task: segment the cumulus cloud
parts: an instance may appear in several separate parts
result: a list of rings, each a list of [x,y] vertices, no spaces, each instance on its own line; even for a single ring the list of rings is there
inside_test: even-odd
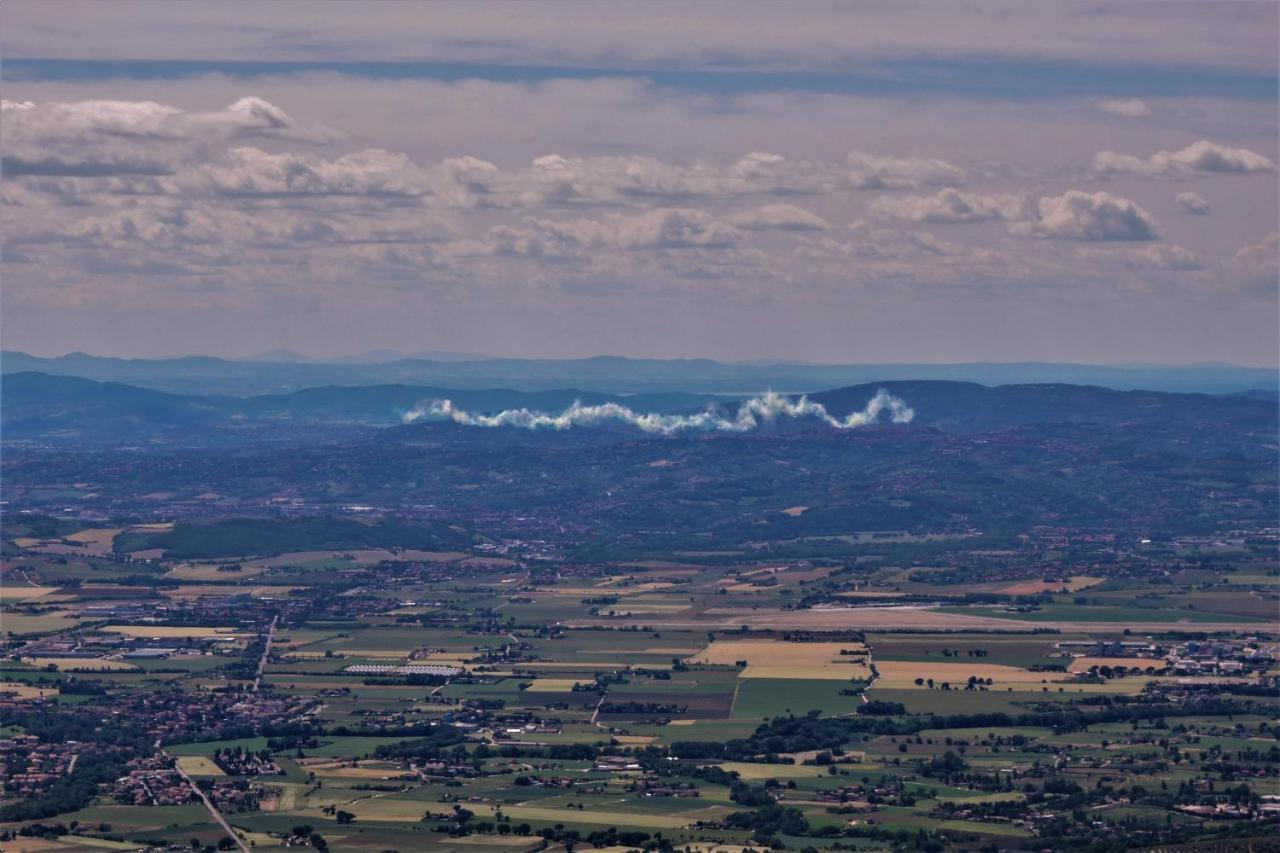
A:
[[[928,186],[949,186],[963,183],[965,173],[959,167],[940,159],[912,157],[906,158],[873,155],[862,151],[854,151],[847,156],[848,176],[853,186],[862,189],[916,189]]]
[[[1073,190],[1056,197],[1044,197],[1039,200],[1036,220],[1010,225],[1011,233],[1051,238],[1090,241],[1137,241],[1159,239],[1160,230],[1156,220],[1145,210],[1131,200],[1114,196],[1104,192],[1090,193]]]
[[[1211,212],[1211,207],[1208,201],[1196,193],[1192,192],[1182,192],[1175,195],[1175,201],[1178,205],[1191,214],[1200,215],[1209,215]]]
[[[879,197],[873,201],[871,208],[873,212],[889,217],[911,222],[954,223],[1016,219],[1022,213],[1022,201],[1016,196],[1007,194],[985,195],[963,192],[950,187],[926,196]]]
[[[1248,149],[1232,147],[1205,140],[1201,140],[1177,151],[1159,151],[1145,158],[1108,151],[1097,152],[1093,161],[1093,170],[1100,175],[1131,174],[1155,177],[1168,176],[1183,176],[1195,173],[1258,173],[1275,171],[1275,164],[1264,156]]]
[[[704,211],[690,208],[653,209],[637,215],[612,214],[598,219],[581,219],[565,221],[530,219],[525,227],[498,226],[490,231],[489,240],[494,253],[504,255],[552,257],[575,254],[585,250],[614,248],[632,250],[651,249],[727,248],[737,244],[741,238],[740,232]]]
[[[829,222],[816,214],[794,205],[782,203],[762,206],[758,208],[740,213],[730,219],[731,225],[748,230],[768,230],[805,231],[826,230],[831,227]]]
[[[1101,111],[1109,114],[1127,118],[1138,118],[1150,116],[1151,110],[1148,104],[1140,98],[1125,98],[1105,99],[1097,102],[1096,106]]]
[[[1167,244],[1156,244],[1145,248],[1137,255],[1137,265],[1160,270],[1186,271],[1203,269],[1203,263],[1199,255],[1180,246]]]
[[[1243,277],[1246,282],[1273,292],[1277,279],[1280,275],[1280,232],[1273,231],[1258,242],[1246,245],[1234,253],[1225,263],[1226,269],[1237,276]]]
[[[421,196],[431,192],[430,178],[404,155],[376,149],[365,149],[333,160],[297,153],[272,154],[254,147],[244,146],[229,149],[218,162],[202,165],[193,171],[192,178],[204,188],[224,195],[241,196],[306,195],[362,195]]]
[[[938,161],[908,161],[880,158],[859,154],[850,156],[859,164],[856,169],[845,169],[839,164],[792,160],[770,152],[754,151],[732,162],[669,162],[646,156],[612,156],[568,157],[552,153],[534,159],[528,168],[510,172],[502,177],[516,199],[525,204],[558,204],[649,202],[679,203],[695,199],[727,198],[743,195],[796,195],[875,186],[909,186],[932,177],[940,180],[949,166]]]
[[[277,106],[256,97],[244,97],[220,111],[192,112],[153,102],[98,100],[41,103],[9,101],[0,102],[0,115],[4,128],[3,167],[7,175],[62,175],[69,176],[162,175],[172,173],[179,164],[207,151],[211,144],[254,139],[286,139],[313,143],[333,139],[333,132],[320,127],[301,125]]]

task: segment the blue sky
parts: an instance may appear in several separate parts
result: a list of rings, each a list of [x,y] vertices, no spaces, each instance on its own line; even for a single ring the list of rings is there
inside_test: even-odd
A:
[[[1277,6],[1272,3],[697,3],[150,3],[11,0],[0,7],[4,60],[4,345],[49,355],[72,350],[133,356],[204,352],[235,356],[282,347],[322,356],[386,347],[561,357],[601,354],[863,361],[1029,360],[1275,363],[1277,347]]]

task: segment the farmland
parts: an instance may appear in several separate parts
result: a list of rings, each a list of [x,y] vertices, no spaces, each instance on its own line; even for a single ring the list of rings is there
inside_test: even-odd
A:
[[[531,847],[536,841],[587,839],[602,847],[640,844],[828,846],[839,837],[863,847],[894,847],[920,834],[946,846],[1015,849],[1045,839],[1044,816],[1108,778],[1102,824],[1153,834],[1189,830],[1230,832],[1242,824],[1181,810],[1204,800],[1192,780],[1243,774],[1252,798],[1280,796],[1274,694],[1278,640],[1246,618],[1208,635],[1152,618],[1139,630],[1075,600],[1082,593],[1132,599],[1148,587],[1144,578],[992,581],[1007,603],[974,605],[936,589],[932,606],[879,604],[902,598],[903,571],[891,564],[854,572],[812,562],[744,564],[726,584],[723,570],[691,563],[585,566],[553,576],[523,561],[472,561],[457,553],[300,551],[287,556],[144,562],[146,572],[178,582],[151,599],[119,584],[77,585],[56,555],[38,547],[21,559],[45,594],[7,602],[4,617],[17,653],[5,663],[0,689],[13,733],[23,730],[22,707],[78,716],[136,707],[160,727],[164,758],[148,757],[148,736],[106,753],[153,776],[148,802],[123,802],[125,788],[112,781],[56,818],[80,821],[75,832],[18,849],[59,849],[221,837],[207,810],[165,793],[165,774],[180,770],[207,787],[222,816],[256,849],[284,845],[305,825],[332,849],[466,850]],[[1222,588],[1262,583],[1269,568],[1263,563],[1212,575]],[[783,605],[820,582],[823,596],[804,610]],[[209,708],[222,708],[228,724],[208,732]],[[1198,574],[1203,607],[1223,607]],[[168,691],[163,709],[149,704],[156,690]],[[1013,610],[1032,595],[1039,610]],[[1069,844],[1070,822],[1053,827]],[[1211,658],[1223,668],[1191,672]]]
[[[1018,424],[980,433],[888,428],[848,435],[784,430],[752,437],[470,433],[431,426],[378,431],[274,425],[257,435],[214,431],[188,444],[107,453],[51,443],[6,445],[12,501],[5,509],[0,594],[0,848],[8,851],[154,848],[440,852],[845,850],[1104,851],[1211,844],[1246,850],[1280,826],[1280,641],[1273,470],[1263,465],[1255,419],[1202,430],[1214,407],[1189,420],[1144,421],[1142,446],[1183,466],[1133,465],[1092,426]],[[1077,492],[1106,496],[1093,505],[1054,485],[1069,470]],[[1083,466],[1079,460],[1111,454],[1117,464]],[[1231,479],[1208,476],[1231,459]]]

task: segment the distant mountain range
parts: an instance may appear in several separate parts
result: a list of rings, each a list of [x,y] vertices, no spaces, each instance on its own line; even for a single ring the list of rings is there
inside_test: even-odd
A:
[[[353,364],[381,364],[408,359],[427,360],[441,362],[480,361],[489,360],[489,356],[477,353],[427,350],[404,353],[391,349],[372,350],[361,353],[330,357],[311,357],[286,349],[279,349],[244,358],[238,361],[278,363]]]
[[[122,384],[32,372],[7,374],[0,385],[0,422],[6,439],[60,439],[111,443],[195,437],[208,429],[231,435],[248,429],[257,433],[276,427],[303,429],[328,426],[393,427],[401,424],[403,414],[420,402],[448,398],[459,408],[482,414],[517,408],[556,414],[577,400],[586,405],[619,402],[638,412],[674,413],[693,412],[714,404],[732,416],[738,403],[733,397],[675,392],[658,394],[612,395],[570,388],[531,392],[506,389],[464,390],[429,386],[391,385],[310,388],[290,393],[246,397],[171,393]],[[1128,391],[1064,384],[1029,384],[992,387],[966,382],[916,380],[877,382],[814,393],[809,396],[838,417],[863,408],[881,387],[906,401],[916,412],[911,427],[957,432],[977,432],[1038,424],[1093,423],[1101,428],[1150,424],[1194,428],[1227,428],[1276,432],[1277,399],[1260,393],[1221,395]],[[475,433],[514,432],[518,430],[483,430],[428,422],[402,427],[406,430],[437,430],[444,427]],[[825,429],[817,420],[800,420],[775,424],[774,430]],[[625,435],[632,430],[611,422],[601,429]],[[574,434],[590,433],[593,428],[576,428]]]
[[[1223,364],[1163,365],[1092,365],[1036,362],[1014,363],[833,365],[794,363],[724,363],[706,359],[634,359],[610,356],[563,360],[488,358],[457,353],[383,360],[399,353],[378,351],[331,361],[315,361],[283,351],[263,354],[260,360],[231,360],[205,356],[159,359],[117,359],[77,353],[47,359],[16,351],[0,352],[0,370],[5,374],[37,372],[127,384],[171,393],[240,396],[282,394],[324,386],[418,385],[442,388],[505,388],[527,392],[574,388],[601,394],[669,393],[674,392],[743,395],[771,389],[792,394],[866,383],[915,380],[974,382],[989,386],[1051,383],[1175,392],[1232,393],[1251,391],[1274,394],[1280,379],[1280,370]]]

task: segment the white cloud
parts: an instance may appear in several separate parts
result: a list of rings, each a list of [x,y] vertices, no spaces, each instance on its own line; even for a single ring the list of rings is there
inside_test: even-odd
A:
[[[1151,109],[1146,102],[1138,98],[1128,98],[1105,99],[1097,102],[1098,109],[1109,114],[1127,118],[1137,118],[1151,116]]]
[[[1256,243],[1249,244],[1239,249],[1226,261],[1225,266],[1228,271],[1244,277],[1247,282],[1257,285],[1273,293],[1277,280],[1280,276],[1280,232],[1273,231]]]
[[[631,250],[650,249],[727,248],[737,244],[741,238],[740,232],[704,211],[690,208],[654,209],[637,215],[612,214],[598,219],[581,219],[565,221],[530,219],[526,227],[499,227],[490,230],[489,239],[495,254],[527,256],[566,256],[590,250],[617,248]]]
[[[848,175],[853,186],[862,189],[915,189],[927,186],[949,186],[963,183],[965,173],[959,167],[940,159],[914,157],[902,158],[874,155],[860,151],[853,151],[847,156]]]
[[[1211,212],[1211,207],[1208,201],[1196,193],[1188,191],[1175,194],[1175,201],[1178,205],[1191,214],[1200,215],[1209,215]]]
[[[4,170],[9,177],[27,174],[82,176],[133,175],[162,175],[172,173],[180,163],[206,154],[212,144],[253,139],[283,139],[317,143],[334,138],[334,133],[324,128],[302,126],[277,106],[256,97],[244,97],[220,111],[192,112],[149,101],[96,100],[42,103],[7,101],[0,103],[4,132]]]
[[[951,188],[946,188],[933,195],[925,196],[879,197],[870,204],[872,211],[882,215],[911,222],[952,223],[1016,219],[1022,213],[1022,201],[1017,196],[1008,194],[986,195],[967,193]]]
[[[862,167],[857,173],[842,169],[838,164],[791,160],[775,153],[754,151],[732,162],[669,162],[646,156],[614,156],[568,157],[552,153],[536,158],[527,169],[515,170],[502,177],[523,204],[642,203],[662,202],[673,203],[695,199],[725,198],[743,195],[799,195],[870,186],[879,174],[895,185],[909,185],[918,175],[938,174],[942,167],[915,161],[884,160]]]
[[[1051,238],[1090,241],[1158,240],[1160,232],[1156,220],[1146,211],[1131,200],[1114,196],[1104,192],[1090,193],[1072,190],[1060,196],[1040,198],[1036,220],[1010,225],[1011,233]]]
[[[360,195],[423,196],[432,191],[428,176],[404,155],[376,149],[366,149],[332,160],[296,153],[272,154],[254,147],[242,146],[229,149],[220,161],[199,166],[189,177],[204,189],[230,196],[312,195]]]
[[[767,205],[737,214],[730,219],[731,225],[748,230],[769,230],[802,231],[827,230],[831,227],[830,223],[821,217],[809,211],[794,205],[782,203]]]
[[[1108,151],[1100,151],[1094,156],[1093,169],[1098,175],[1131,174],[1150,176],[1180,176],[1195,173],[1250,173],[1273,172],[1276,164],[1262,155],[1247,149],[1227,146],[1202,140],[1177,151],[1160,151],[1145,158]]]
[[[1196,270],[1203,268],[1202,259],[1195,253],[1180,246],[1162,243],[1149,246],[1138,253],[1136,265],[1155,269],[1181,271]]]

